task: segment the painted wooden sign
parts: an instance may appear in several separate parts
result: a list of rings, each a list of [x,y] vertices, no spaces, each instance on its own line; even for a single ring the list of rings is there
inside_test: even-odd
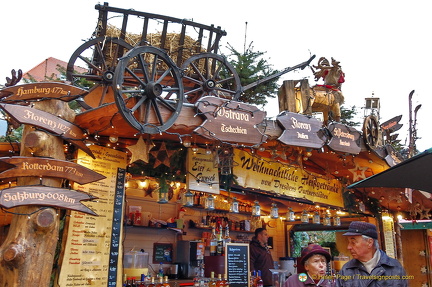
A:
[[[44,186],[18,186],[11,188],[0,190],[0,205],[8,209],[13,207],[27,205],[33,205],[50,206],[64,208],[74,210],[93,215],[97,215],[96,213],[80,202],[98,198],[88,194],[73,190],[52,187]]]
[[[0,173],[0,179],[16,177],[23,177],[32,176],[64,178],[80,184],[84,184],[94,182],[100,180],[107,178],[106,177],[92,170],[73,162],[55,159],[35,157],[24,157],[18,156],[16,157],[0,157],[0,163],[5,163],[11,165],[11,168]]]
[[[188,188],[192,190],[218,194],[220,193],[219,188],[214,188],[214,186],[218,186],[219,182],[218,169],[214,162],[214,156],[211,154],[206,154],[205,149],[198,148],[196,152],[192,152],[190,148],[188,151],[187,160],[187,173],[186,180],[188,184]]]
[[[402,115],[399,115],[385,122],[380,125],[381,128],[389,133],[395,132],[396,131],[400,129],[400,128],[404,125],[399,123],[402,117]]]
[[[216,97],[207,96],[200,99],[196,104],[197,108],[206,118],[202,125],[196,128],[194,131],[206,137],[223,141],[235,141],[240,143],[259,144],[265,141],[267,137],[260,132],[256,127],[264,120],[266,113],[258,109],[257,107],[236,101],[231,101]]]
[[[48,131],[52,133],[60,136],[67,141],[73,144],[94,158],[94,156],[89,148],[85,145],[84,140],[85,137],[83,131],[77,126],[70,122],[49,113],[25,106],[8,104],[0,104],[0,107],[19,123],[32,125]]]
[[[290,112],[285,112],[285,113],[277,117],[277,122],[282,126],[284,130],[278,140],[283,143],[289,145],[299,146],[313,148],[321,148],[324,144],[324,136],[321,129],[322,127],[322,122],[314,118],[299,114]]]
[[[347,126],[340,123],[331,123],[328,127],[329,133],[330,131],[331,137],[328,146],[334,151],[336,151],[353,154],[359,154],[361,150],[360,143],[360,136],[361,136],[360,132],[353,128]]]
[[[41,99],[57,99],[68,102],[77,98],[87,93],[87,91],[78,87],[59,82],[40,82],[36,83],[32,83],[8,87],[0,90],[0,98],[8,97],[2,100],[4,102],[12,102],[32,100]]]

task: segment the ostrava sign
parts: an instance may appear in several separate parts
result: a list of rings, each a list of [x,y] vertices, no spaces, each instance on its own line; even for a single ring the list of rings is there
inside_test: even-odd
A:
[[[85,145],[84,140],[85,137],[82,130],[77,126],[72,123],[46,112],[25,106],[8,104],[0,104],[0,108],[4,110],[19,123],[32,125],[60,136],[67,141],[75,145],[84,151],[92,157],[95,158],[90,149]]]
[[[5,98],[1,101],[6,102],[12,102],[32,100],[47,98],[48,99],[57,99],[68,102],[77,98],[88,92],[83,89],[73,86],[59,82],[40,82],[38,83],[33,83],[15,86],[8,87],[0,90],[0,98]]]
[[[207,96],[200,99],[196,104],[197,108],[206,118],[203,124],[194,130],[197,133],[209,138],[217,139],[223,141],[235,141],[239,143],[259,144],[265,141],[267,137],[260,132],[256,127],[264,120],[266,113],[254,106],[243,103],[210,96]]]
[[[85,184],[100,180],[107,178],[106,177],[94,171],[76,163],[62,160],[37,157],[24,157],[19,156],[15,157],[0,157],[0,162],[9,164],[14,167],[0,173],[0,179],[18,177],[29,177],[29,176],[62,178],[67,179],[80,184]]]
[[[52,187],[44,186],[18,186],[11,188],[1,190],[0,205],[8,209],[13,207],[27,205],[38,205],[58,207],[79,211],[93,215],[97,215],[96,213],[80,202],[97,198],[93,196],[82,192],[72,190]]]

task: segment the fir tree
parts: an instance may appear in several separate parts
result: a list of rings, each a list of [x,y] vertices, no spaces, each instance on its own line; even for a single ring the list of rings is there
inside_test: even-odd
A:
[[[265,78],[278,72],[277,70],[273,70],[271,65],[266,61],[268,60],[261,58],[266,52],[253,51],[252,41],[248,48],[242,53],[239,52],[229,44],[227,48],[231,51],[230,59],[230,63],[236,70],[240,78],[241,85],[244,86]],[[267,97],[274,98],[277,93],[279,87],[277,84],[278,77],[272,80],[262,83],[253,88],[247,90],[242,93],[239,99],[239,101],[251,104],[259,105],[263,105],[267,104]]]

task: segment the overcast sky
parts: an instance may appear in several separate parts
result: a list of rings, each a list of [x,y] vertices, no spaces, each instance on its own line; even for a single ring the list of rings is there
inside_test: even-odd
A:
[[[418,116],[418,135],[417,148],[421,151],[432,147],[432,139],[428,114],[432,114],[432,97],[429,85],[431,78],[430,74],[432,43],[430,39],[432,22],[430,1],[368,1],[306,1],[290,1],[223,0],[210,2],[169,0],[160,1],[126,0],[108,0],[110,6],[159,14],[192,20],[203,24],[219,26],[227,32],[220,46],[227,53],[226,45],[227,41],[241,52],[245,41],[245,22],[248,22],[246,43],[253,41],[254,50],[266,52],[265,56],[275,69],[281,69],[306,61],[312,53],[319,57],[334,58],[339,61],[346,75],[342,89],[348,106],[364,107],[364,98],[374,96],[381,99],[381,123],[401,113],[403,126],[399,133],[403,144],[408,136],[408,94],[414,89],[413,108],[422,103]],[[67,62],[72,54],[93,33],[98,15],[94,7],[98,2],[89,0],[64,1],[60,0],[22,0],[18,1],[1,1],[0,34],[2,38],[0,52],[0,82],[4,83],[11,69],[21,69],[25,72],[49,57],[54,57]],[[309,77],[309,82],[314,83],[311,71],[307,69],[301,72],[290,72],[281,77],[281,81]],[[268,116],[275,116],[278,110],[275,100],[267,106]],[[363,110],[359,109],[360,116],[363,121]]]

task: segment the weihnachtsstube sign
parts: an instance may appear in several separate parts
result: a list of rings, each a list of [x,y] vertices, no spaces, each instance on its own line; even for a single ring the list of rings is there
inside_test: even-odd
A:
[[[272,161],[271,163],[239,149],[234,149],[234,160],[236,163],[233,168],[233,172],[237,177],[238,184],[244,187],[249,187],[292,197],[306,199],[314,202],[336,206],[343,207],[342,186],[339,180],[330,178],[323,178],[312,173],[308,173],[299,168]]]

